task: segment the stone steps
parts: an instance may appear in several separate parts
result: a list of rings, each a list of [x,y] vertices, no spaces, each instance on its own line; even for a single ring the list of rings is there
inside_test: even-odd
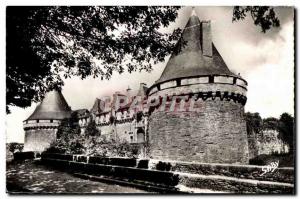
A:
[[[226,191],[234,193],[254,193],[258,194],[273,193],[280,193],[289,194],[293,193],[294,189],[294,185],[290,183],[275,182],[269,181],[263,181],[251,179],[246,179],[233,177],[229,177],[218,175],[208,175],[194,174],[178,172],[174,172],[174,174],[178,174],[180,181],[179,183],[187,187],[191,188],[206,189],[210,189],[214,191]]]

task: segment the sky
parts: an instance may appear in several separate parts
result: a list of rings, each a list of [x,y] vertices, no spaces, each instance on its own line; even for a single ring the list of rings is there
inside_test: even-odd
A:
[[[262,33],[259,27],[255,26],[250,18],[237,22],[232,23],[232,7],[196,7],[195,9],[200,20],[211,20],[212,28],[212,38],[215,45],[230,70],[235,73],[240,73],[243,78],[248,82],[247,102],[245,106],[245,111],[255,112],[259,112],[263,118],[270,117],[279,117],[284,111],[294,115],[294,16],[292,7],[276,7],[275,11],[280,21],[280,27],[272,29],[266,33]],[[137,72],[130,74],[126,73],[120,75],[115,73],[110,80],[104,80],[89,78],[82,80],[77,77],[66,79],[62,92],[72,110],[84,108],[91,109],[95,99],[98,97],[109,95],[117,91],[124,92],[129,87],[135,91],[139,88],[139,84],[143,82],[150,86],[159,78],[169,58],[166,58],[165,62],[154,65],[152,73],[142,72]],[[38,104],[34,103],[31,107],[24,109],[16,107],[11,107],[11,114],[6,116],[6,142],[24,142],[24,131],[22,125],[22,121],[28,118]],[[164,32],[172,31],[175,28],[179,27],[184,28],[191,13],[191,7],[185,7],[180,10],[177,20],[166,29],[160,30]]]

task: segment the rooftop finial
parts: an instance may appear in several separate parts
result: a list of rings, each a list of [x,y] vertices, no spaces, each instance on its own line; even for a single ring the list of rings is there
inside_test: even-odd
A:
[[[191,16],[197,16],[195,9],[195,6],[192,6],[192,11]]]

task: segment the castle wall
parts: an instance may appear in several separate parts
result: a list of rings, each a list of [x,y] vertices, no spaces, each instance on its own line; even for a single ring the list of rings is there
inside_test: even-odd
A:
[[[53,143],[56,139],[56,135],[57,129],[52,128],[46,129],[36,128],[34,129],[29,129],[25,131],[25,135],[24,150],[22,151],[43,151],[49,147],[51,143]]]
[[[118,139],[118,141],[124,142],[133,143],[137,142],[137,130],[136,125],[134,120],[132,121],[124,121],[120,122],[119,120],[116,124],[100,125],[97,125],[98,130],[100,130],[101,134],[101,135],[106,136],[107,139]]]
[[[257,141],[257,145],[258,155],[265,154],[272,154],[276,153],[278,154],[287,153],[289,152],[289,148],[287,144],[285,143],[280,139],[278,137],[279,132],[275,130],[269,129],[265,129],[260,132],[256,139]]]
[[[150,141],[150,158],[169,160],[191,161],[213,163],[239,163],[248,164],[248,148],[246,128],[246,123],[244,119],[244,110],[243,105],[230,101],[215,99],[216,100],[208,99],[204,101],[200,98],[193,106],[200,109],[198,111],[172,112],[156,110],[151,114],[149,123]]]
[[[251,159],[257,156],[258,156],[258,145],[257,138],[254,131],[250,132],[247,136],[248,136],[248,141],[249,155],[249,159]]]
[[[123,123],[118,123],[116,126],[117,135],[120,142],[121,141],[125,141],[129,143],[135,142],[136,138],[136,130],[135,126],[133,122],[125,122]]]
[[[114,138],[112,132],[113,134],[113,128],[112,126],[108,124],[109,125],[97,125],[97,129],[102,133],[100,134],[104,136],[108,139],[110,139]]]

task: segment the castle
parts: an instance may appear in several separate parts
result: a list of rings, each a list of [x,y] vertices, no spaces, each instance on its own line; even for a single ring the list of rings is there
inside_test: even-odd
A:
[[[78,122],[83,133],[90,119],[94,120],[101,134],[113,139],[125,140],[131,143],[148,143],[150,158],[167,160],[190,161],[213,163],[230,163],[247,164],[249,158],[246,123],[244,116],[244,106],[246,102],[247,82],[240,76],[230,71],[212,41],[211,26],[210,21],[201,21],[194,12],[189,19],[175,48],[161,76],[154,84],[149,87],[142,83],[137,93],[132,93],[130,89],[124,94],[118,92],[114,94],[107,107],[102,105],[107,103],[102,99],[96,99],[91,110],[83,109],[74,111],[78,116]],[[51,142],[55,141],[58,126],[63,119],[71,117],[72,111],[60,91],[50,91],[30,117],[24,121],[25,139],[24,151],[41,151],[50,146]],[[130,100],[120,106],[115,106],[115,102],[125,96]],[[140,99],[141,108],[130,108],[135,99]],[[146,106],[150,99],[158,99],[158,103]]]

